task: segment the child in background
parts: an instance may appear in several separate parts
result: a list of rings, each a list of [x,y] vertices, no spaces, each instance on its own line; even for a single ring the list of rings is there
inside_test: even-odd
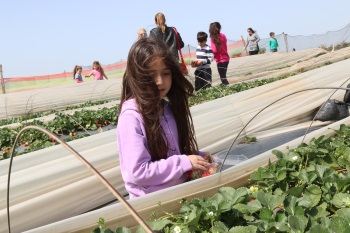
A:
[[[83,82],[82,76],[81,75],[82,71],[82,67],[77,65],[74,67],[73,74],[73,79],[77,82],[75,83],[79,83]]]
[[[138,40],[142,38],[143,38],[147,37],[147,33],[146,29],[142,28],[140,28],[137,33],[138,37]]]
[[[227,69],[229,63],[230,57],[227,50],[227,39],[225,35],[226,34],[221,33],[221,24],[218,22],[213,22],[212,24],[211,22],[209,29],[211,46],[217,66],[218,71],[222,84],[226,85],[230,85],[226,77]]]
[[[210,158],[210,154],[198,151],[192,119],[189,107],[188,98],[193,92],[193,86],[183,75],[177,61],[165,43],[155,38],[148,37],[140,39],[132,46],[127,59],[127,68],[123,76],[122,91],[117,131],[117,142],[122,176],[130,198],[135,198],[162,189],[186,182],[187,178],[186,172],[195,169],[205,170],[209,163],[205,160]]]
[[[91,74],[85,76],[85,78],[87,78],[91,76],[92,75],[93,75],[95,80],[103,80],[103,76],[104,77],[108,80],[108,79],[105,73],[104,72],[104,71],[99,62],[100,61],[94,61],[92,65],[93,70],[89,73]]]
[[[275,33],[274,32],[270,32],[269,48],[270,51],[273,52],[277,52],[278,48],[278,46],[279,46],[277,41],[275,37]]]
[[[209,87],[211,87],[212,77],[212,71],[210,67],[210,65],[213,60],[214,55],[213,54],[212,50],[209,45],[206,44],[208,36],[205,32],[198,32],[197,35],[198,46],[196,50],[196,60],[192,61],[191,66],[193,67],[197,67],[195,73],[195,91],[197,91],[201,89],[205,89]]]

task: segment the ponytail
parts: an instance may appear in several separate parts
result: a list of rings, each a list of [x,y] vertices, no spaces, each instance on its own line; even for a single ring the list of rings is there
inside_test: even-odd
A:
[[[166,26],[165,25],[166,20],[164,14],[162,13],[157,13],[155,16],[155,21],[157,26],[161,28],[162,32],[165,33]]]

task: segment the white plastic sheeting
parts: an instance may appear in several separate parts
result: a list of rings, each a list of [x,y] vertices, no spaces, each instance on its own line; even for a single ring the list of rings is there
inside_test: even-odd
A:
[[[75,83],[71,85],[34,90],[0,95],[0,119],[13,117],[23,115],[30,113],[46,111],[57,109],[61,109],[66,107],[83,103],[90,101],[95,101],[115,99],[119,98],[121,91],[121,85],[122,79],[110,79],[112,80],[107,80],[91,82],[86,82],[77,84]]]
[[[11,184],[11,220],[13,232],[20,232],[74,216],[114,199],[107,189],[74,157],[60,146],[50,148],[28,154],[15,158]],[[191,108],[197,137],[200,149],[214,153],[229,147],[233,139],[246,123],[259,111],[265,106],[289,93],[306,88],[316,87],[339,86],[349,78],[350,71],[348,69],[350,61],[346,60],[273,83],[195,106]],[[300,93],[289,98],[285,99],[270,107],[256,118],[246,129],[245,133],[249,135],[271,129],[290,126],[311,120],[313,110],[323,103],[333,90],[320,90]],[[121,193],[126,193],[123,184],[118,166],[118,155],[115,129],[107,132],[72,142],[70,144],[96,166]],[[8,160],[0,161],[0,232],[7,232],[5,204]],[[98,218],[92,220],[88,219],[78,219],[79,227],[73,228],[76,230],[95,223]],[[194,194],[203,188],[200,185],[196,186],[191,184],[192,189],[187,191]],[[105,212],[98,212],[109,221],[116,213],[121,216],[117,211],[110,215],[101,214]],[[338,91],[334,98],[341,99],[345,91]],[[212,186],[220,186],[223,178],[215,181]],[[231,183],[232,176],[225,176],[225,182]],[[167,193],[175,189],[164,190],[169,198],[173,197]],[[52,232],[65,232],[55,228]],[[136,209],[147,207],[144,203]],[[143,201],[136,200],[132,203],[140,203]],[[156,193],[149,197],[158,197]],[[155,203],[159,199],[152,199]],[[67,227],[72,224],[66,222]],[[176,193],[176,198],[181,197]],[[166,200],[172,202],[171,198]]]
[[[0,119],[13,117],[23,115],[30,113],[46,111],[56,109],[61,109],[65,107],[80,104],[89,101],[93,101],[115,99],[120,99],[122,78],[113,79],[93,82],[88,82],[77,84],[75,83],[70,85],[64,86],[41,89],[0,95]],[[246,74],[262,72],[288,65],[292,65],[312,58],[326,52],[321,49],[309,49],[311,50],[300,51],[293,53],[285,53],[265,54],[257,56],[244,57],[231,59],[228,69],[227,76],[232,77],[239,76],[247,78]],[[212,66],[214,83],[218,81],[218,75],[215,62]],[[194,69],[190,68],[190,74],[189,78],[194,82]]]

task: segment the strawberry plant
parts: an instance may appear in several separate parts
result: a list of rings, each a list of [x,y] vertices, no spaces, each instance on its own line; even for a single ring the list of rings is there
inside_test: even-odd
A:
[[[181,209],[176,213],[167,213],[162,217],[153,219],[148,222],[151,228],[156,231],[163,232],[227,232],[231,233],[240,232],[288,232],[327,233],[350,232],[350,176],[348,172],[350,168],[350,127],[342,124],[339,130],[335,130],[335,134],[331,136],[322,136],[311,140],[308,144],[303,143],[285,153],[277,150],[271,151],[276,157],[276,162],[269,162],[267,166],[258,168],[251,176],[251,182],[249,187],[243,187],[236,189],[229,187],[220,187],[217,193],[210,197],[197,198],[187,201],[180,200],[182,205]],[[120,227],[114,232],[129,232],[127,228]],[[145,232],[141,227],[137,232]]]

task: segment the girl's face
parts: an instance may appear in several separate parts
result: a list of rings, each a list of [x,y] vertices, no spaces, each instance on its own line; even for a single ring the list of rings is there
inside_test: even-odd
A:
[[[82,71],[82,69],[78,69],[77,72],[77,73],[81,75]]]
[[[140,38],[146,38],[147,36],[147,32],[144,30],[140,30],[139,33]]]
[[[153,78],[153,80],[157,86],[160,93],[160,99],[162,99],[166,96],[170,89],[172,84],[172,75],[171,71],[164,63],[161,59],[157,58],[149,65],[152,67],[151,70]]]

